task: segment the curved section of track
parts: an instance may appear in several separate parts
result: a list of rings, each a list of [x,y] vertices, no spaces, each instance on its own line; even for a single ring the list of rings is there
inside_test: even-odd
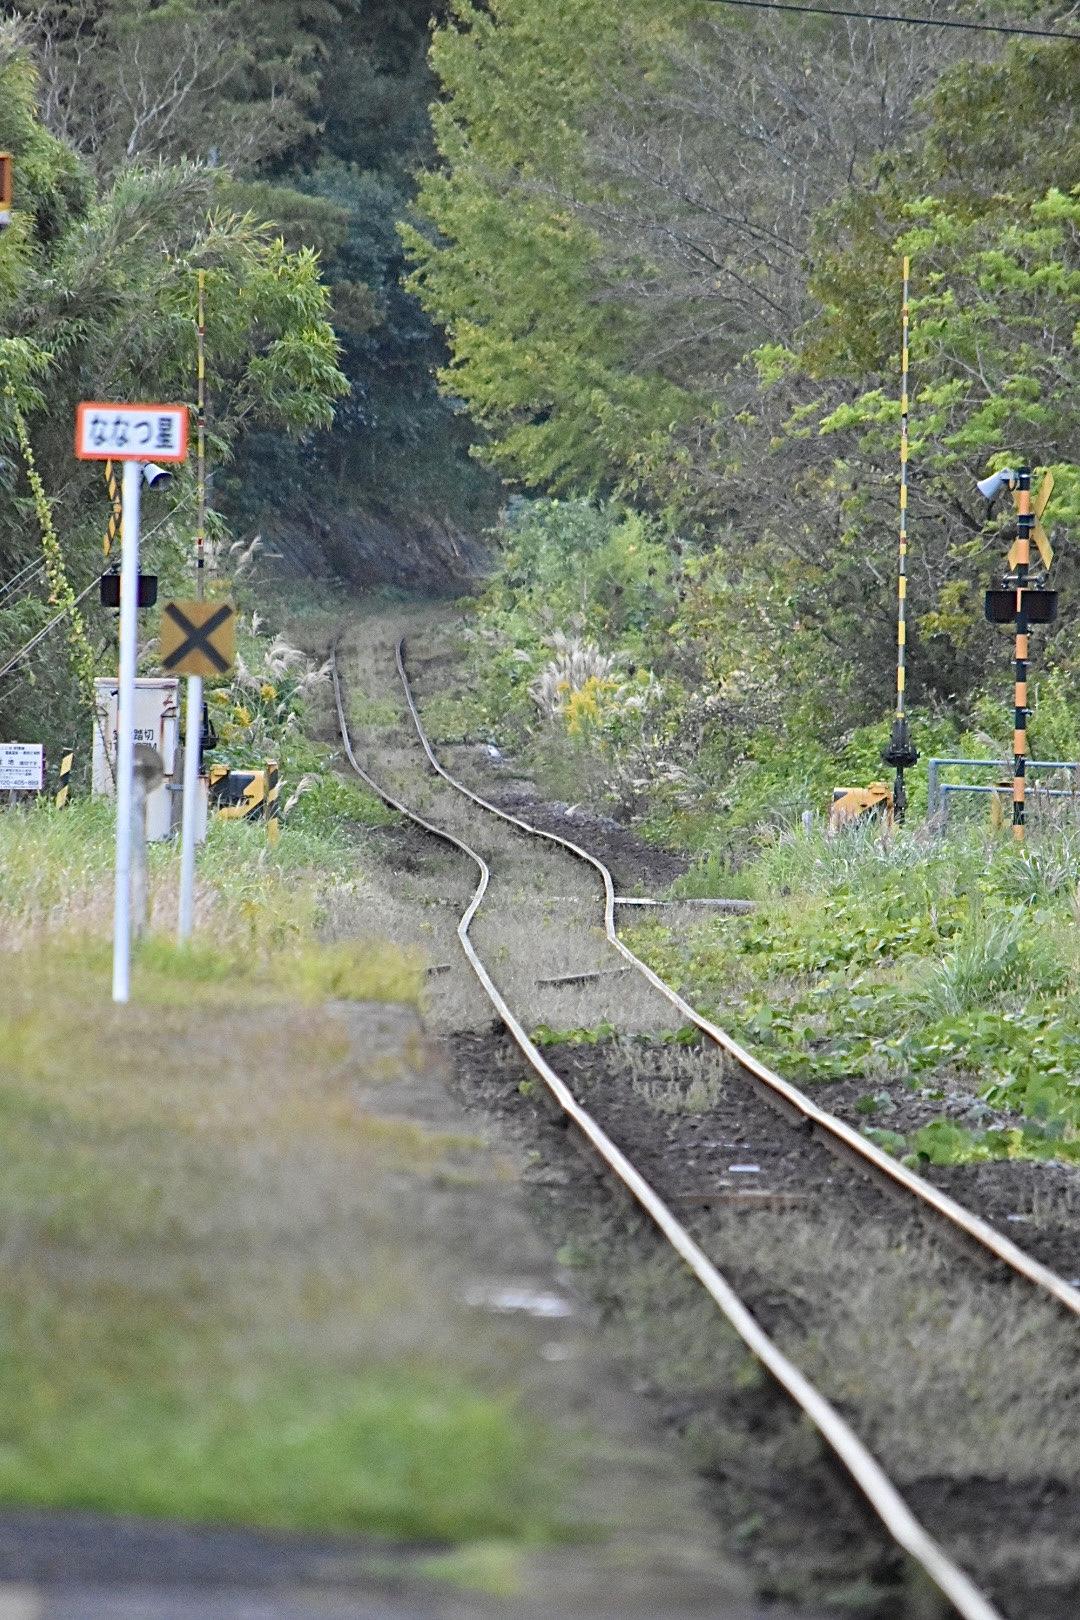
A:
[[[482,856],[461,839],[426,819],[385,789],[357,760],[349,733],[335,651],[332,661],[333,686],[342,741],[353,770],[382,800],[432,836],[453,847],[473,863],[479,874],[474,894],[457,927],[458,938],[470,966],[509,1033],[564,1113],[572,1120],[608,1168],[628,1190],[704,1288],[748,1348],[811,1421],[854,1480],[895,1542],[920,1566],[964,1620],[1003,1620],[998,1610],[923,1527],[873,1455],[840,1414],[762,1329],[735,1291],[648,1182],[581,1104],[535,1045],[494,982],[470,939],[470,927],[487,893],[491,871]],[[567,840],[542,832],[496,808],[452,778],[439,763],[423,730],[404,666],[403,643],[398,643],[397,666],[413,721],[430,763],[447,783],[479,806],[535,836],[549,839],[590,863],[605,880],[607,932],[624,956],[709,1035],[712,1029],[616,938],[614,927],[614,890],[610,873],[600,860]],[[725,1049],[742,1050],[722,1039]]]
[[[1012,1271],[1043,1290],[1073,1315],[1080,1316],[1080,1290],[1012,1242],[987,1222],[905,1166],[769,1068],[683,998],[620,939],[615,924],[616,897],[610,871],[595,855],[567,838],[536,827],[494,805],[453,777],[439,761],[423,728],[404,666],[404,641],[397,648],[397,668],[414,726],[432,768],[454,789],[482,809],[535,838],[550,841],[596,869],[605,889],[605,929],[610,943],[691,1024],[722,1049],[771,1094],[814,1127],[831,1144],[854,1155],[868,1169],[912,1197],[983,1248]]]

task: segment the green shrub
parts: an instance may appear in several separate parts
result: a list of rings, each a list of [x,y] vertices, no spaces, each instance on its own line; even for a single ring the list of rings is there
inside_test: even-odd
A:
[[[356,781],[328,770],[312,781],[307,790],[302,792],[289,812],[288,825],[293,831],[317,833],[325,837],[339,837],[351,827],[379,827],[393,824],[397,818],[378,797]]]

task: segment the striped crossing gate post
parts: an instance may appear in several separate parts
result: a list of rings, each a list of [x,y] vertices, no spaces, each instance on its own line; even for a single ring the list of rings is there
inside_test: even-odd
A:
[[[1027,748],[1026,725],[1028,709],[1027,700],[1027,682],[1029,651],[1029,630],[1025,599],[1034,516],[1032,509],[1030,466],[1018,468],[1017,483],[1018,532],[1016,546],[1015,688],[1014,705],[1013,813],[1012,820],[1014,841],[1022,843],[1025,839],[1025,801]]]
[[[279,807],[280,787],[279,766],[277,761],[266,761],[266,803],[265,812],[268,844],[272,847],[277,845],[280,835],[280,811]]]
[[[103,541],[103,554],[107,559],[110,555],[119,535],[121,523],[122,505],[119,487],[116,479],[113,462],[108,459],[103,467],[111,503],[110,516]]]
[[[55,804],[57,808],[66,808],[70,801],[70,780],[73,764],[73,750],[68,750],[62,755],[55,798]]]
[[[910,315],[909,293],[910,259],[904,256],[902,267],[902,333],[901,356],[899,527],[897,590],[897,642],[896,697],[893,726],[888,744],[882,751],[881,761],[895,770],[893,793],[893,814],[897,825],[904,822],[907,806],[904,771],[917,763],[919,756],[911,740],[906,711],[907,602],[909,423],[909,337]]]

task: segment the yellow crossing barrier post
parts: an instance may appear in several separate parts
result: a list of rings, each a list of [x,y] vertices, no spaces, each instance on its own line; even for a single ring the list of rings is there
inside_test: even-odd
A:
[[[271,848],[276,847],[280,836],[280,812],[279,805],[280,787],[279,766],[277,761],[266,761],[266,777],[267,787],[265,812],[268,842]]]
[[[110,515],[103,541],[103,555],[108,558],[119,537],[122,517],[122,502],[112,460],[105,461],[104,472],[111,505]]]
[[[68,750],[62,755],[55,798],[55,804],[58,809],[67,807],[70,801],[70,779],[73,766],[73,750]]]
[[[905,256],[902,265],[902,334],[901,357],[898,585],[896,696],[894,721],[889,741],[881,756],[883,762],[895,770],[890,812],[898,825],[904,822],[907,804],[904,771],[917,763],[919,755],[911,740],[906,713],[907,585],[909,421],[909,338],[910,316],[909,296],[910,260]]]
[[[1040,521],[1053,489],[1053,475],[1047,473],[1033,502],[1031,467],[1025,464],[1018,469],[1004,468],[976,484],[990,505],[1004,489],[1012,491],[1017,510],[1017,536],[1009,551],[1002,588],[987,590],[985,600],[986,618],[993,623],[1015,622],[1014,676],[1012,814],[1013,839],[1018,843],[1025,842],[1026,806],[1028,683],[1031,624],[1050,623],[1057,615],[1057,591],[1045,589],[1044,577],[1030,580],[1031,544],[1034,539],[1044,568],[1048,570],[1053,560],[1053,549]]]
[[[1027,681],[1029,650],[1029,630],[1025,599],[1030,553],[1030,543],[1034,521],[1031,500],[1031,469],[1024,465],[1018,471],[1018,534],[1016,544],[1016,606],[1015,629],[1014,707],[1013,834],[1015,842],[1023,842],[1025,838],[1027,733]]]

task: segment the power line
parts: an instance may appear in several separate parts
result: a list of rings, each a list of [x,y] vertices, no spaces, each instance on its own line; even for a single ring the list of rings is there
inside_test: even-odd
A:
[[[7,676],[12,669],[40,643],[53,629],[67,617],[72,608],[76,607],[85,599],[104,576],[99,574],[85,588],[68,606],[64,608],[26,643],[20,650],[16,652],[0,670],[0,680]]]
[[[64,608],[12,656],[0,669],[0,680],[4,679],[51,631],[67,617],[72,608],[80,605],[110,569],[106,569],[92,580],[68,606]],[[150,529],[144,539],[149,539],[176,516],[192,503],[190,496]]]
[[[6,582],[0,585],[0,602],[19,587],[28,588],[32,580],[45,567],[44,558],[32,559],[14,576]]]
[[[1020,26],[897,14],[875,13],[852,9],[815,4],[802,4],[790,3],[786,0],[709,0],[709,3],[755,9],[827,16],[877,22],[959,30],[1080,42],[1080,33]]]

